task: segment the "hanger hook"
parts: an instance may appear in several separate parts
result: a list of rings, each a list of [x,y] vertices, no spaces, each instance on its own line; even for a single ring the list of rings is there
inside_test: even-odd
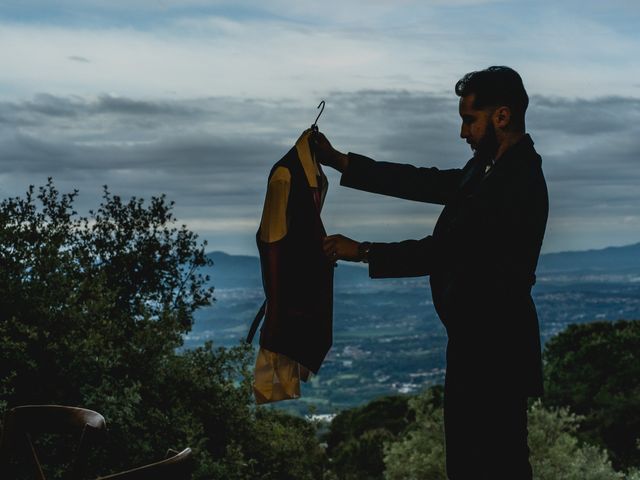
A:
[[[312,130],[316,131],[318,130],[317,123],[318,120],[322,114],[324,110],[325,105],[325,101],[323,99],[318,106],[317,108],[321,108],[321,110],[316,118],[316,119],[312,126],[311,125]]]

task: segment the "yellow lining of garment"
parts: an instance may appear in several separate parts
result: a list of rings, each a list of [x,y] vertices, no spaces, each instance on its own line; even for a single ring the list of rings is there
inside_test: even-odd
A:
[[[275,402],[287,399],[300,398],[300,365],[284,355],[273,352],[261,347],[256,360],[253,386],[255,399],[257,404]]]
[[[267,192],[264,205],[260,227],[260,239],[265,242],[270,243],[280,240],[285,236],[288,230],[287,221],[287,206],[290,189],[291,175],[288,169],[284,167],[277,167],[269,181]]]

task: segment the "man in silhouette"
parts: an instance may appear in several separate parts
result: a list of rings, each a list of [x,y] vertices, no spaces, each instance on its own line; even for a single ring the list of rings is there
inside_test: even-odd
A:
[[[371,278],[381,278],[429,275],[434,305],[448,335],[444,406],[447,473],[450,479],[532,479],[527,440],[527,399],[542,394],[541,351],[537,316],[531,293],[548,214],[547,188],[541,167],[541,161],[525,128],[525,114],[528,104],[528,96],[518,73],[507,67],[490,67],[484,70],[469,73],[456,83],[455,92],[460,98],[461,137],[470,145],[474,155],[463,168],[447,170],[376,161],[354,153],[344,154],[334,149],[322,132],[314,136],[314,150],[320,162],[342,172],[341,185],[361,190],[444,206],[432,234],[421,239],[389,243],[358,242],[341,235],[328,235],[324,241],[324,252],[331,260],[366,261]]]

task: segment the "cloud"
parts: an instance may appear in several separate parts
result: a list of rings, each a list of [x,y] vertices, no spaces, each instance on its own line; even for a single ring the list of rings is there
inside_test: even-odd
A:
[[[103,95],[95,97],[39,95],[28,100],[0,102],[0,196],[21,194],[30,183],[43,184],[52,175],[62,190],[80,188],[80,207],[86,209],[96,206],[104,183],[117,195],[146,197],[163,193],[177,202],[176,214],[209,241],[213,249],[227,249],[236,253],[254,253],[253,236],[259,222],[269,168],[292,146],[299,134],[315,120],[317,104],[305,105],[294,99],[273,101],[219,97],[167,100],[153,100]],[[541,156],[550,192],[551,211],[546,250],[557,250],[637,241],[640,223],[637,207],[640,203],[640,169],[636,168],[640,152],[640,140],[635,132],[640,109],[638,99],[619,97],[579,100],[555,97],[532,96],[527,124]],[[333,92],[326,97],[327,106],[318,124],[338,149],[368,155],[376,159],[444,168],[462,167],[471,154],[459,137],[456,96],[394,90],[354,92]],[[331,187],[323,213],[327,231],[369,240],[386,241],[419,238],[431,232],[441,207],[383,197],[340,187],[338,174],[327,167]]]
[[[74,55],[72,56],[68,56],[67,59],[68,59],[75,62],[84,63],[90,63],[90,61],[88,58],[81,56]]]
[[[542,157],[551,197],[551,214],[545,250],[563,250],[637,241],[640,224],[638,189],[640,142],[634,128],[640,118],[640,64],[631,60],[640,47],[637,31],[640,9],[636,1],[587,2],[576,0],[528,3],[485,0],[329,0],[325,2],[194,0],[132,0],[126,3],[103,0],[26,0],[3,5],[0,35],[3,76],[0,85],[0,197],[19,193],[53,175],[61,188],[80,188],[82,208],[95,206],[104,182],[121,195],[151,196],[164,192],[177,202],[177,214],[210,240],[213,248],[255,254],[252,237],[259,218],[269,167],[289,149],[300,132],[313,121],[320,98],[328,102],[319,124],[337,148],[367,154],[377,159],[448,168],[460,167],[471,154],[459,137],[454,82],[466,72],[495,64],[509,64],[521,73],[532,99],[527,124]],[[431,231],[440,207],[377,196],[339,187],[339,175],[327,168],[331,187],[323,215],[328,230],[379,241],[418,238]]]
[[[640,112],[640,98],[629,98],[612,96],[597,98],[586,102],[582,99],[576,99],[557,97],[547,97],[537,96],[532,99],[534,106],[530,115],[529,122],[535,124],[537,129],[547,132],[558,132],[581,136],[593,136],[629,129],[629,122],[640,119],[640,113],[634,115],[634,111]],[[625,113],[619,116],[620,111]]]
[[[635,125],[640,119],[640,100],[635,98],[607,97],[588,101],[556,98],[532,98],[533,105],[529,117],[529,125],[532,130],[539,131],[545,145],[550,145],[547,164],[548,172],[554,182],[565,182],[569,185],[596,185],[609,186],[621,192],[623,188],[637,185],[640,181],[640,170],[635,166],[640,152],[640,140],[634,133]]]
[[[40,91],[60,95],[112,93],[131,98],[193,98],[213,95],[249,98],[291,98],[314,101],[331,91],[394,90],[402,88],[434,93],[449,92],[454,81],[466,72],[493,64],[510,64],[522,73],[531,92],[547,96],[594,98],[610,95],[640,96],[637,83],[629,80],[640,76],[640,65],[630,62],[640,47],[638,36],[626,25],[638,17],[638,8],[620,0],[620,12],[613,10],[604,15],[596,5],[575,8],[575,2],[541,2],[534,7],[522,3],[475,0],[420,2],[416,1],[296,2],[291,1],[257,2],[151,1],[117,2],[95,1],[83,3],[67,0],[59,7],[74,12],[69,23],[42,1],[23,2],[31,12],[31,22],[23,20],[24,14],[6,15],[0,23],[0,41],[11,48],[0,49],[0,61],[4,67],[0,98],[29,98]]]

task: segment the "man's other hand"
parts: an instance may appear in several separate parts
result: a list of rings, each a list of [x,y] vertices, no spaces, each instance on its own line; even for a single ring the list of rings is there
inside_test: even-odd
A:
[[[353,261],[355,262],[360,261],[359,246],[359,242],[358,242],[339,234],[334,235],[329,235],[323,239],[323,251],[328,258],[333,261],[342,260]]]
[[[329,166],[341,172],[346,170],[348,163],[348,156],[333,148],[333,147],[325,135],[318,131],[311,133],[310,140],[310,145],[314,153],[317,160],[323,165]]]

